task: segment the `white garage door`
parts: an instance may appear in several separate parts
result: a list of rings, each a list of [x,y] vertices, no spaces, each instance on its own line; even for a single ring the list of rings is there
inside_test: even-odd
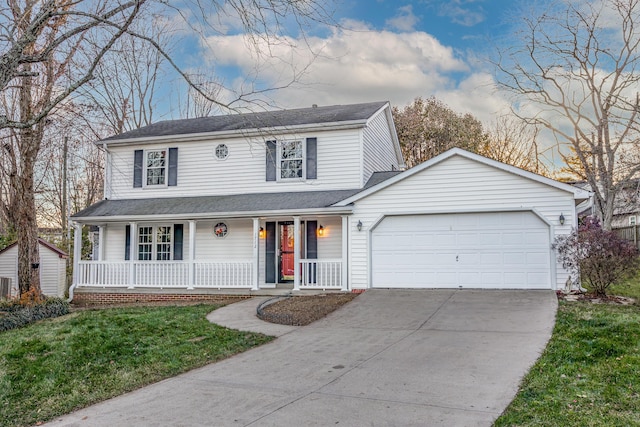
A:
[[[531,212],[501,212],[458,214],[396,216],[385,217],[372,232],[372,287],[387,288],[491,288],[550,289],[550,251],[549,228],[541,219]]]

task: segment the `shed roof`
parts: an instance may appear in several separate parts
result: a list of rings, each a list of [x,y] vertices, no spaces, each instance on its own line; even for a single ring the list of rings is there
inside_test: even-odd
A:
[[[51,243],[39,237],[38,241],[40,245],[57,254],[59,258],[65,259],[68,258],[68,254],[62,250]],[[17,242],[15,242],[0,250],[0,254],[7,251],[15,246],[17,246]]]

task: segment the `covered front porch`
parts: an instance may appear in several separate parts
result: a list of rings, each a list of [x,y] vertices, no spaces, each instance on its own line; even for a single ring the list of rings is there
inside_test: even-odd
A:
[[[160,220],[110,221],[97,224],[96,242],[91,260],[80,260],[82,227],[92,223],[79,221],[75,223],[74,289],[153,290],[194,291],[201,290],[240,291],[253,292],[261,290],[348,290],[347,244],[349,231],[349,215],[280,215],[245,218],[240,217],[202,218],[179,221]]]

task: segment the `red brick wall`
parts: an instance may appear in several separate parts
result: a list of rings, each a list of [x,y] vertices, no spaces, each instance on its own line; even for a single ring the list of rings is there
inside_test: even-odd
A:
[[[250,295],[235,295],[191,294],[158,294],[136,293],[83,293],[74,294],[73,304],[84,305],[109,305],[114,304],[137,303],[170,302],[221,302],[236,299],[250,298]]]

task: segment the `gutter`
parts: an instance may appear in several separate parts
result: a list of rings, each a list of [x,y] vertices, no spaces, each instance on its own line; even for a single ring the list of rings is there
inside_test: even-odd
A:
[[[352,213],[352,206],[344,207],[312,208],[303,209],[281,210],[226,212],[215,212],[172,214],[133,215],[96,216],[82,217],[72,217],[75,222],[90,223],[125,222],[130,221],[151,221],[212,219],[225,218],[246,218],[263,217],[286,216],[325,215],[348,214]]]

